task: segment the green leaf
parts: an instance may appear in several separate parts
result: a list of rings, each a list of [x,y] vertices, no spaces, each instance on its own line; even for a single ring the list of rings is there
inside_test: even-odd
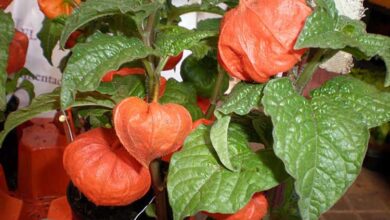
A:
[[[191,83],[195,88],[198,96],[205,98],[210,98],[216,85],[218,72],[218,62],[216,57],[210,54],[206,56],[199,60],[192,55],[186,58],[182,63],[180,71],[180,74],[184,82]],[[223,94],[228,88],[229,84],[229,78],[227,74],[223,74],[222,84],[220,88],[219,94]]]
[[[225,12],[224,10],[214,4],[207,4],[201,3],[203,4],[196,4],[186,5],[179,7],[172,6],[172,7],[168,12],[168,21],[170,22],[175,21],[179,21],[181,15],[193,12],[205,12],[217,14],[223,16]]]
[[[256,132],[259,137],[260,141],[265,147],[266,148],[272,148],[273,144],[273,139],[272,135],[273,127],[270,117],[267,116],[266,117],[262,111],[261,113],[257,114],[252,121],[252,125],[254,128]]]
[[[380,68],[361,69],[357,68],[353,68],[350,73],[349,75],[354,77],[374,86],[381,91],[383,91],[390,92],[390,87],[384,87],[383,82],[386,76],[386,72],[384,69]]]
[[[228,169],[232,171],[236,171],[236,170],[233,166],[231,161],[230,160],[231,156],[229,151],[228,148],[228,131],[231,118],[230,116],[223,116],[216,121],[211,128],[210,133],[210,137],[212,145],[218,156],[218,157],[223,165]]]
[[[127,38],[123,36],[110,36],[102,34],[98,34],[90,42],[78,44],[72,50],[73,53],[69,60],[64,72],[62,80],[61,101],[61,106],[63,110],[72,104],[76,91],[93,91],[100,85],[100,79],[109,71],[116,70],[124,63],[132,61],[136,59],[143,58],[153,53],[152,49],[144,45],[142,41],[136,38]]]
[[[271,188],[275,186],[286,177],[282,163],[274,156],[272,151],[262,151],[256,154],[251,151],[247,144],[247,138],[245,133],[235,126],[230,126],[229,131],[228,140],[230,153],[233,164],[239,170],[236,172],[231,172],[221,165],[216,158],[211,144],[209,130],[206,126],[201,125],[187,137],[182,150],[174,154],[170,162],[168,178],[168,189],[169,201],[172,207],[175,219],[183,219],[184,217],[193,215],[199,211],[204,210],[210,212],[229,213],[233,213],[245,206],[255,192],[263,191]]]
[[[210,37],[215,36],[219,33],[215,31],[199,31],[189,30],[182,27],[174,26],[170,26],[162,29],[160,33],[158,33],[155,44],[157,48],[163,57],[166,56],[175,56],[181,52],[185,49],[189,49],[194,46],[195,46],[204,39]]]
[[[339,77],[330,81],[322,88],[314,92],[310,101],[296,93],[289,79],[285,78],[270,81],[264,90],[264,96],[262,100],[266,113],[271,116],[274,127],[274,152],[284,162],[287,171],[296,181],[295,186],[300,199],[298,204],[303,219],[316,219],[339,199],[356,178],[360,171],[369,137],[368,127],[389,120],[389,94],[379,93],[374,87],[367,85],[363,86],[360,81],[347,77]],[[368,109],[362,109],[363,102],[367,104],[363,107]]]
[[[38,38],[40,39],[42,50],[43,48],[43,53],[47,60],[48,60],[50,64],[52,64],[52,60],[51,59],[53,50],[59,40],[61,35],[61,31],[63,30],[65,22],[65,18],[63,17],[58,17],[60,18],[51,19],[45,18],[42,25],[42,28],[38,34]]]
[[[22,68],[19,72],[12,74],[12,76],[7,79],[6,88],[6,93],[7,95],[13,93],[20,88],[16,87],[18,86],[18,82],[21,77],[26,76],[30,77],[30,78],[34,79],[36,78],[28,69],[24,68]],[[34,95],[31,97],[30,95],[30,98],[33,98],[36,96]]]
[[[0,132],[0,147],[7,134],[13,129],[19,125],[33,118],[42,113],[55,110],[60,108],[60,90],[56,89],[51,93],[44,94],[34,98],[29,106],[18,110],[9,114],[6,121],[4,125],[4,130]],[[108,108],[112,108],[116,105],[112,101],[101,95],[97,93],[81,93],[77,95],[77,100],[73,103],[73,107],[84,106],[99,106]]]
[[[0,111],[5,111],[7,102],[6,97],[6,86],[7,74],[6,70],[8,63],[8,56],[9,46],[12,41],[14,34],[15,30],[14,27],[14,23],[13,21],[10,13],[6,13],[2,10],[0,10],[0,45]]]
[[[70,106],[68,107],[72,107],[91,106],[98,106],[107,108],[111,109],[114,108],[116,103],[107,96],[103,94],[101,94],[97,92],[83,92],[81,93],[77,93],[75,102]]]
[[[118,15],[108,17],[107,20],[108,21],[110,30],[112,33],[123,34],[128,37],[141,37],[139,31],[138,33],[137,25],[134,21],[132,17],[132,16],[125,14],[116,14]]]
[[[197,30],[206,31],[214,31],[219,32],[220,28],[220,26],[221,18],[211,18],[213,19],[208,19],[199,21],[197,24]]]
[[[259,108],[261,104],[262,92],[263,92],[264,84],[252,84],[241,82],[235,86],[232,91],[227,98],[223,103],[217,110],[218,111],[225,114],[235,113],[239,115],[245,115],[249,113],[252,109]]]
[[[145,212],[148,217],[157,218],[155,208],[156,210],[154,203],[152,203],[148,205],[145,211]]]
[[[58,90],[55,92],[39,96],[32,100],[31,105],[25,108],[23,108],[9,114],[6,121],[4,125],[4,130],[0,132],[0,146],[7,134],[13,129],[17,127],[17,126],[41,113],[46,112],[57,109],[59,106],[59,94]]]
[[[22,89],[27,92],[28,96],[29,96],[29,101],[31,104],[32,99],[35,98],[34,84],[28,80],[23,80],[19,86],[18,90],[19,89]]]
[[[160,7],[160,3],[156,1],[150,4],[149,1],[137,0],[119,0],[121,1],[113,0],[89,0],[82,3],[80,6],[79,10],[75,10],[72,15],[69,16],[63,31],[61,35],[60,44],[62,48],[63,48],[67,40],[72,33],[79,28],[90,22],[99,18],[112,15],[129,13],[138,24],[145,18]]]
[[[102,82],[96,90],[103,94],[111,95],[111,99],[117,103],[126,98],[132,96],[136,96],[140,98],[144,98],[146,94],[145,79],[145,75],[131,75],[127,76],[115,76],[111,82]]]
[[[376,55],[380,56],[384,61],[387,67],[387,76],[385,82],[386,87],[390,85],[390,37],[367,33],[365,24],[361,21],[351,19],[347,17],[337,15],[337,10],[334,5],[333,1],[316,0],[318,5],[314,13],[307,19],[304,27],[296,43],[295,47],[296,49],[313,47],[318,48],[328,48],[337,50],[341,49],[351,53],[359,59],[369,59]]]
[[[313,91],[312,96],[319,99],[324,98],[335,100],[339,104],[360,114],[360,121],[364,122],[369,128],[373,128],[390,121],[390,92],[382,92],[375,87],[357,79],[352,77],[344,76],[346,77],[338,77],[329,81],[322,87]]]
[[[179,82],[174,79],[169,79],[166,84],[166,88],[164,94],[159,100],[159,102],[163,104],[166,103],[174,103],[179,104],[185,107],[190,113],[193,121],[203,117],[203,113],[199,107],[198,108],[197,101],[196,92],[194,88],[191,84],[187,83],[183,83]]]
[[[192,52],[191,56],[192,56],[199,60],[200,59],[204,58],[213,48],[209,45],[207,41],[202,41],[195,45],[190,48],[190,49]]]

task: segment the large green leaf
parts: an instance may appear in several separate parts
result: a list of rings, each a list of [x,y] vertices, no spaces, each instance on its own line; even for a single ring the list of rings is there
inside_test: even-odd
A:
[[[9,46],[13,38],[14,34],[14,24],[10,13],[5,13],[4,11],[0,10],[0,63],[0,111],[4,111],[6,107],[6,85],[7,75],[6,71],[8,60],[8,56]]]
[[[229,96],[225,99],[223,104],[216,110],[224,114],[235,113],[239,115],[245,115],[249,113],[252,109],[259,108],[261,104],[261,100],[264,84],[252,84],[241,82],[235,86]]]
[[[372,56],[378,55],[384,60],[387,67],[387,76],[385,82],[386,87],[390,85],[390,37],[367,33],[365,24],[361,21],[357,20],[353,20],[347,17],[337,15],[337,10],[334,5],[334,1],[316,0],[317,7],[314,13],[307,19],[304,27],[295,45],[296,49],[313,47],[318,48],[328,48],[337,50],[341,49],[351,53],[358,58],[370,59]]]
[[[144,45],[142,41],[136,38],[128,38],[124,36],[110,36],[102,34],[98,34],[88,43],[77,44],[72,51],[73,53],[69,60],[64,72],[62,80],[61,101],[61,107],[64,109],[72,104],[76,91],[93,91],[99,86],[101,78],[109,71],[116,70],[124,63],[132,61],[136,59],[143,58],[153,53],[152,49]]]
[[[179,82],[173,79],[169,79],[166,84],[166,88],[164,94],[160,99],[159,102],[163,104],[166,103],[174,103],[179,104],[183,106],[188,110],[192,117],[193,122],[194,121],[198,119],[203,117],[203,113],[197,104],[196,91],[193,86],[189,83],[185,83]]]
[[[274,127],[274,150],[277,156],[282,159],[288,172],[296,181],[295,187],[300,199],[298,204],[303,219],[318,219],[319,215],[329,209],[343,194],[356,178],[360,171],[368,142],[369,134],[368,128],[390,119],[389,94],[381,93],[371,86],[349,77],[340,77],[330,81],[322,88],[314,92],[310,101],[297,94],[290,80],[286,78],[271,80],[265,88],[262,101],[266,112],[271,116]]]
[[[24,122],[29,120],[42,113],[52,111],[60,108],[60,90],[56,89],[51,93],[44,94],[34,98],[29,106],[18,110],[9,114],[6,121],[4,125],[4,130],[0,132],[0,146],[7,134],[13,129]],[[113,108],[115,105],[115,103],[105,96],[98,93],[87,92],[89,93],[79,93],[77,96],[77,100],[73,103],[72,107],[85,106],[99,106],[107,108]]]
[[[262,84],[254,84],[240,83],[235,86],[233,90],[225,100],[221,106],[217,108],[215,114],[218,119],[213,125],[211,131],[210,135],[212,144],[220,160],[225,167],[232,171],[236,171],[236,168],[232,164],[230,160],[232,158],[228,149],[228,129],[230,121],[230,117],[229,114],[235,113],[239,115],[244,115],[248,114],[251,110],[260,106],[260,102],[264,85]]]
[[[328,82],[324,86],[312,92],[312,97],[315,97],[319,99],[323,98],[335,100],[346,107],[361,114],[360,119],[362,121],[370,128],[376,127],[386,122],[390,121],[390,92],[382,92],[375,87],[352,77],[338,77]]]
[[[231,151],[233,165],[239,170],[236,172],[231,172],[219,163],[210,142],[209,128],[202,125],[187,137],[182,150],[174,154],[170,163],[168,178],[168,189],[169,201],[172,207],[175,219],[182,219],[187,216],[193,215],[199,211],[204,210],[209,212],[230,213],[234,213],[245,205],[255,192],[263,191],[271,188],[275,186],[286,177],[282,164],[274,155],[272,151],[262,151],[256,154],[251,151],[247,143],[247,136],[239,127],[232,125],[229,129],[229,151]]]
[[[145,80],[145,76],[143,75],[131,75],[127,76],[114,76],[113,80],[111,82],[107,82],[101,83],[97,89],[100,93],[104,94],[111,95],[111,99],[118,103],[119,102],[125,98],[132,96],[136,96],[140,98],[144,98],[146,94]]]
[[[51,59],[53,50],[59,40],[61,35],[61,31],[63,30],[65,22],[65,19],[62,17],[60,17],[55,19],[51,19],[45,18],[42,25],[42,28],[38,34],[38,38],[40,39],[42,50],[43,48],[43,53],[46,58],[49,62],[51,64],[52,64],[52,60]]]
[[[228,140],[228,131],[231,118],[230,116],[222,116],[215,122],[211,128],[210,133],[210,137],[212,145],[214,149],[218,155],[218,157],[223,165],[228,169],[232,171],[236,171],[232,164],[230,160],[231,156],[229,151]]]
[[[201,31],[189,30],[185,28],[176,26],[170,26],[168,27],[164,27],[157,36],[155,44],[157,49],[158,49],[162,56],[175,56],[181,52],[185,49],[189,49],[194,46],[195,46],[204,39],[210,37],[218,35],[218,31]]]
[[[74,11],[74,12],[68,19],[62,33],[60,41],[61,47],[65,47],[64,46],[67,40],[72,33],[79,28],[90,22],[99,18],[111,15],[120,14],[130,13],[133,17],[138,23],[144,18],[145,18],[160,7],[159,1],[155,1],[151,3],[149,1],[137,0],[89,0],[82,3],[79,9]]]

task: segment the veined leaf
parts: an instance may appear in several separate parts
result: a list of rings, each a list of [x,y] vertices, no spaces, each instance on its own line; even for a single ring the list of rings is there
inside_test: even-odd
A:
[[[229,148],[228,143],[228,131],[231,118],[230,116],[222,116],[215,122],[211,128],[210,133],[210,137],[212,145],[215,151],[216,151],[221,162],[226,168],[232,171],[236,171],[235,167],[233,167],[232,163],[230,160],[231,156],[228,149]]]
[[[248,114],[251,110],[260,106],[260,102],[264,85],[262,84],[254,84],[240,83],[234,87],[233,90],[226,99],[221,106],[216,109],[215,114],[218,120],[213,124],[210,135],[212,144],[220,160],[225,167],[232,171],[236,171],[236,168],[232,164],[230,160],[232,158],[230,154],[229,156],[230,151],[228,151],[228,129],[230,121],[230,117],[229,114],[234,113],[240,115],[244,115]]]
[[[287,171],[296,181],[295,186],[300,199],[298,203],[303,220],[316,219],[339,199],[356,178],[360,171],[368,142],[369,134],[368,128],[390,120],[390,94],[381,93],[371,86],[350,77],[338,77],[328,82],[325,86],[314,92],[310,101],[296,93],[289,79],[285,78],[270,81],[264,89],[264,96],[262,100],[266,113],[271,116],[274,126],[274,152],[284,163]]]
[[[390,37],[374,34],[369,34],[365,31],[366,27],[362,21],[354,20],[344,16],[337,15],[337,10],[333,1],[317,0],[317,7],[315,11],[306,21],[306,23],[296,43],[295,47],[296,49],[313,47],[318,48],[328,48],[337,50],[340,49],[353,54],[355,56],[360,59],[369,59],[376,55],[380,56],[384,61],[387,67],[387,76],[385,82],[386,87],[390,85]]]
[[[192,85],[188,83],[182,83],[177,81],[173,79],[169,79],[166,84],[166,88],[164,94],[160,99],[159,102],[163,104],[166,103],[174,103],[179,104],[183,106],[188,110],[191,115],[193,121],[203,117],[203,113],[197,104],[196,93],[196,91]]]
[[[261,104],[262,92],[263,92],[264,84],[252,84],[241,82],[235,86],[229,96],[225,99],[223,104],[216,110],[224,114],[235,113],[239,115],[244,115],[248,114],[251,110],[255,108],[259,108]]]
[[[172,22],[173,21],[177,21],[181,15],[193,12],[206,12],[216,14],[223,16],[225,12],[222,8],[221,8],[215,5],[219,3],[212,4],[208,3],[209,4],[205,4],[203,1],[202,4],[196,4],[186,5],[178,7],[173,6],[171,10],[169,10],[168,17],[168,21]]]
[[[352,77],[344,76],[346,77],[338,77],[329,81],[322,87],[313,91],[311,96],[317,99],[331,99],[338,102],[361,115],[360,120],[370,128],[376,127],[389,121],[390,121],[390,92],[382,92],[375,87],[357,79]]]
[[[73,102],[76,91],[94,91],[99,86],[101,78],[109,71],[116,70],[124,63],[132,61],[136,59],[143,58],[153,53],[152,49],[144,45],[142,41],[136,38],[128,38],[124,36],[110,36],[102,34],[98,34],[88,43],[77,44],[72,51],[73,53],[69,60],[64,72],[62,80],[61,101],[61,108],[64,109],[71,105]]]
[[[181,52],[185,49],[189,49],[196,45],[204,39],[210,37],[218,35],[218,31],[199,31],[189,30],[181,27],[175,26],[171,26],[169,27],[164,27],[161,31],[157,36],[155,44],[157,49],[158,49],[162,56],[175,56]]]
[[[52,64],[52,60],[51,59],[53,50],[59,40],[61,35],[61,31],[63,30],[65,23],[65,18],[61,17],[60,18],[52,19],[45,18],[43,22],[43,24],[42,28],[38,34],[38,38],[40,39],[42,50],[43,48],[43,53],[46,58],[49,62],[51,64]]]
[[[154,3],[149,3],[149,1],[123,0],[89,0],[82,3],[79,9],[75,10],[73,14],[69,16],[64,29],[61,36],[60,44],[63,48],[67,40],[72,33],[79,28],[90,22],[99,18],[111,15],[120,14],[130,13],[136,21],[140,22],[144,18],[145,18],[160,7],[160,3],[157,1],[152,2]]]
[[[140,98],[144,98],[146,94],[145,80],[145,76],[143,75],[130,75],[128,76],[114,76],[113,80],[111,82],[107,82],[101,83],[97,90],[98,91],[103,94],[111,95],[111,99],[115,101],[117,103],[124,99],[125,98],[132,96],[136,96]]]
[[[4,125],[4,129],[0,133],[0,147],[7,134],[13,129],[24,122],[29,120],[42,113],[55,110],[60,108],[60,92],[58,88],[51,93],[44,94],[34,98],[29,106],[18,110],[9,114],[6,121]],[[76,100],[73,104],[72,107],[85,106],[99,106],[107,108],[113,108],[115,105],[115,103],[106,97],[100,94],[91,92],[89,93],[79,93]]]
[[[210,139],[209,128],[204,125],[200,126],[187,137],[182,150],[174,154],[171,160],[168,177],[168,190],[169,200],[172,207],[175,219],[183,219],[184,217],[192,215],[202,210],[210,212],[229,213],[234,213],[245,205],[250,199],[255,192],[263,191],[271,188],[275,186],[286,177],[282,163],[274,156],[272,151],[262,151],[256,154],[251,151],[247,144],[247,138],[245,133],[241,131],[239,127],[235,126],[230,126],[228,140],[232,157],[233,165],[239,170],[236,172],[231,172],[219,163],[212,148]]]
[[[221,18],[212,18],[210,19],[202,20],[197,23],[197,30],[201,30],[204,31],[206,30],[211,31],[215,31],[219,32],[220,28],[220,26]]]
[[[6,95],[6,85],[7,75],[6,71],[8,63],[8,56],[9,46],[12,41],[14,34],[15,30],[14,27],[14,23],[13,21],[10,13],[6,13],[2,10],[0,10],[0,45],[0,111],[4,111],[6,108],[6,102],[7,104]]]

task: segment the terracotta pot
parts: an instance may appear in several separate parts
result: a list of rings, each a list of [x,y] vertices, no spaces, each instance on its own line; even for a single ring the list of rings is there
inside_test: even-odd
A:
[[[18,151],[19,151],[18,160],[18,192],[23,199],[37,199],[45,197],[56,197],[65,195],[67,184],[69,179],[63,168],[62,159],[63,151],[66,145],[66,137],[60,133],[53,123],[46,122],[39,124],[35,123],[35,124],[23,130],[23,135],[20,141]]]

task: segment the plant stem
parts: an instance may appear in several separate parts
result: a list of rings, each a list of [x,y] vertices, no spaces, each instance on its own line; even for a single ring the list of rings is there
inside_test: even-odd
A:
[[[205,118],[209,120],[212,116],[216,107],[218,99],[219,98],[222,85],[223,81],[224,74],[225,74],[221,68],[218,68],[218,73],[216,81],[216,84],[212,93],[212,95],[210,99],[210,105],[206,112]]]
[[[158,65],[156,69],[155,68],[154,77],[155,78],[154,81],[155,83],[153,89],[153,96],[152,101],[157,103],[159,94],[160,78],[161,72],[163,69],[168,60],[169,57],[162,57],[160,60]]]
[[[148,76],[147,81],[148,79],[148,90],[147,88],[148,94],[147,98],[148,102],[149,102],[153,100],[153,91],[156,79],[154,78],[155,66],[154,57],[150,54],[147,58],[142,60]],[[157,11],[154,11],[148,18],[147,22],[141,34],[142,35],[142,39],[145,45],[149,47],[152,47],[154,40],[154,29]]]
[[[168,220],[167,215],[166,192],[165,194],[165,191],[164,182],[161,177],[160,170],[160,161],[156,160],[155,160],[151,162],[150,166],[151,176],[152,176],[153,188],[155,193],[156,199],[155,198],[156,212],[157,220]]]
[[[309,57],[309,60],[304,68],[303,72],[301,73],[295,83],[295,87],[297,92],[301,94],[303,94],[302,93],[304,89],[310,81],[312,79],[313,75],[321,63],[322,63],[328,59],[335,54],[335,51],[332,51],[324,49],[317,49],[313,55],[313,56]]]
[[[165,190],[164,182],[161,175],[160,164],[159,160],[155,160],[150,163],[150,168],[152,179],[153,188],[155,193],[156,199],[155,198],[156,214],[157,220],[168,220],[167,213],[167,202]],[[151,55],[146,58],[148,59],[143,59],[143,63],[147,72],[148,76],[148,101],[157,102],[159,89],[160,79],[160,73],[168,59],[164,57],[160,59],[158,66],[155,69],[155,58]],[[153,46],[155,32],[154,31],[155,24],[157,15],[157,11],[154,11],[148,18],[147,23],[142,35],[143,40],[146,46],[151,47]]]

